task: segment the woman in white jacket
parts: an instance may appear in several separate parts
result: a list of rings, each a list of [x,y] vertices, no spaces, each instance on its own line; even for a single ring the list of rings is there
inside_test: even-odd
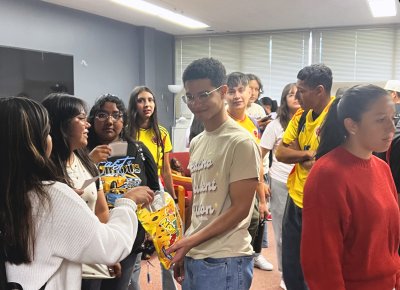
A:
[[[55,175],[54,165],[49,158],[52,145],[48,115],[43,106],[28,98],[0,98],[0,137],[2,141],[0,145],[0,162],[2,169],[0,176],[0,247],[1,263],[5,263],[8,282],[20,283],[24,290],[51,289],[63,290],[61,289],[76,290],[80,289],[82,263],[102,263],[111,265],[121,260],[128,255],[134,241],[137,228],[136,204],[146,204],[152,201],[153,195],[152,191],[146,187],[139,187],[129,192],[115,204],[107,224],[102,224],[76,192],[66,185],[59,182],[60,178]]]

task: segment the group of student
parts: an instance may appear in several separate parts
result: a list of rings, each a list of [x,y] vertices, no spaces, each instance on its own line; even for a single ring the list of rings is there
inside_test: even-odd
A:
[[[53,93],[46,97],[40,104],[28,98],[20,97],[0,98],[3,115],[2,137],[6,140],[1,147],[6,153],[1,159],[5,173],[2,177],[0,237],[1,247],[1,284],[6,281],[19,284],[25,289],[127,289],[130,281],[133,289],[140,289],[139,279],[142,244],[145,238],[145,232],[135,214],[138,205],[147,206],[153,199],[154,192],[163,187],[176,199],[173,189],[168,153],[172,148],[167,130],[158,124],[155,97],[148,87],[136,87],[131,94],[128,111],[121,99],[116,96],[108,94],[99,97],[88,114],[85,103],[82,99],[63,93]],[[162,267],[164,290],[176,289],[172,273]],[[126,143],[124,151],[113,155],[112,143]],[[1,289],[8,289],[3,283]]]
[[[250,289],[253,276],[253,268],[259,254],[253,252],[252,242],[258,234],[258,225],[268,212],[265,198],[270,195],[279,266],[288,290],[312,289],[339,290],[400,289],[400,217],[397,192],[389,166],[371,153],[387,151],[394,136],[394,104],[387,91],[374,85],[360,85],[350,88],[339,98],[331,97],[332,73],[327,66],[320,64],[305,67],[297,74],[297,84],[288,84],[282,92],[281,103],[276,120],[253,121],[248,110],[251,90],[260,91],[260,87],[252,89],[251,76],[234,72],[227,76],[223,63],[211,57],[193,61],[185,70],[182,77],[186,93],[184,99],[197,120],[204,126],[204,131],[191,139],[189,167],[194,190],[191,205],[192,213],[184,237],[166,250],[167,254],[173,253],[174,277],[184,290],[235,289]],[[158,125],[154,94],[147,87],[137,87],[131,94],[128,110],[117,96],[109,95],[100,97],[87,116],[86,105],[81,99],[65,94],[51,94],[41,104],[26,98],[0,98],[0,139],[2,173],[0,177],[0,274],[27,289],[125,289],[132,277],[137,284],[140,266],[138,250],[146,234],[135,216],[136,208],[152,203],[154,192],[163,186],[174,198],[168,152],[172,149],[167,130]],[[112,144],[122,140],[128,143],[125,154],[114,156]],[[122,197],[116,198],[116,185],[121,179],[126,182]],[[270,151],[274,154],[271,169],[263,165],[263,159]],[[94,272],[118,277],[113,279],[91,279]],[[102,182],[84,183],[100,173]],[[258,128],[264,122],[268,123],[262,136]],[[163,279],[171,276],[171,272],[164,270]]]
[[[397,252],[399,245],[399,210],[397,193],[390,170],[385,162],[376,157],[371,153],[387,151],[394,136],[395,128],[395,106],[387,91],[374,85],[358,85],[346,90],[341,98],[329,97],[332,81],[332,71],[324,65],[312,65],[301,70],[296,77],[300,103],[305,112],[298,111],[290,122],[276,153],[278,160],[297,163],[287,182],[289,195],[283,219],[283,275],[288,289],[399,289],[400,260]],[[370,219],[371,215],[377,219]]]
[[[194,186],[212,182],[215,186],[204,191],[194,193],[191,223],[185,237],[167,251],[175,252],[175,275],[185,289],[250,289],[255,261],[252,257],[252,237],[250,227],[256,203],[264,204],[259,189],[262,183],[261,193],[271,192],[271,207],[276,238],[278,242],[278,259],[286,289],[292,290],[309,289],[364,289],[400,289],[400,259],[398,253],[400,238],[400,218],[397,191],[388,165],[372,154],[388,150],[394,137],[395,127],[395,107],[388,91],[373,85],[358,85],[348,89],[340,98],[331,97],[332,75],[330,68],[322,64],[307,66],[299,71],[296,84],[289,84],[284,88],[277,119],[267,125],[259,143],[257,124],[246,114],[246,102],[248,97],[249,77],[240,73],[232,73],[225,77],[225,69],[218,60],[206,58],[195,61],[187,67],[183,75],[186,103],[197,119],[203,123],[204,131],[192,139],[190,146],[190,169]],[[270,150],[274,154],[270,174],[271,180],[268,188],[262,181],[263,158]],[[196,210],[205,206],[207,211]],[[263,151],[260,155],[258,143]]]

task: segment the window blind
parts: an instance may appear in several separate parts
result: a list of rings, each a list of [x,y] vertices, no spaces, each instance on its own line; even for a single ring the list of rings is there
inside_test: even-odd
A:
[[[332,69],[334,77],[334,81],[345,82],[356,81],[361,83],[366,82],[374,82],[387,80],[394,77],[393,72],[397,63],[394,62],[396,37],[396,28],[372,28],[370,29],[356,29],[324,30],[316,31],[314,40],[315,46],[314,61],[324,63]]]
[[[249,34],[198,36],[182,36],[176,38],[175,76],[176,84],[182,84],[181,77],[184,70],[193,60],[203,57],[214,57],[220,60],[225,66],[228,72],[239,71],[256,74],[264,84],[264,95],[279,100],[283,87],[290,82],[295,82],[298,71],[303,67],[311,63],[324,63],[332,69],[335,82],[370,82],[381,83],[390,79],[400,79],[400,25],[388,25],[388,26],[372,28],[359,27],[327,29],[318,29],[298,31],[264,32]]]
[[[181,77],[183,71],[191,61],[203,57],[213,57],[220,60],[225,66],[227,73],[238,71],[255,74],[260,78],[264,86],[264,96],[269,96],[275,99],[280,99],[282,89],[287,83],[296,81],[296,77],[298,70],[307,65],[309,32],[290,32],[292,33],[243,35],[222,36],[176,38],[176,73],[175,80],[177,84],[182,84]]]

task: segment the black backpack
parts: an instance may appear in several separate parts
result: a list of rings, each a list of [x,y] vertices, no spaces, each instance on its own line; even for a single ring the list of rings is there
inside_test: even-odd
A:
[[[306,121],[306,116],[308,112],[309,111],[304,111],[301,116],[299,120],[298,129],[297,131],[298,135],[299,135],[301,131],[302,131]]]

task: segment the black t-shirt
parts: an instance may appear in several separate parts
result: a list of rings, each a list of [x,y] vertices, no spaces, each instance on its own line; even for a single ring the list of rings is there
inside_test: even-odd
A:
[[[139,141],[128,141],[127,154],[124,156],[115,156],[111,157],[106,161],[98,163],[98,167],[103,185],[103,189],[106,197],[109,208],[113,208],[116,199],[130,189],[139,186],[146,185],[154,191],[159,190],[160,189],[157,172],[157,167],[151,153],[143,143]],[[145,231],[139,222],[137,236],[133,246],[132,251],[139,249],[145,237]]]

